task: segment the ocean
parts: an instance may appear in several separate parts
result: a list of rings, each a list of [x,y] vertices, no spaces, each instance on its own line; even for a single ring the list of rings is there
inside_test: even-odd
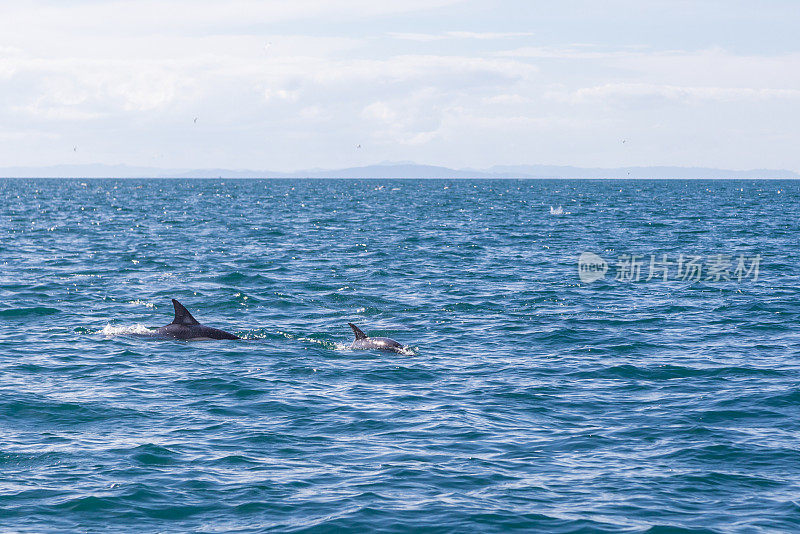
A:
[[[763,180],[306,180],[2,179],[0,189],[0,531],[155,532],[777,532],[800,531],[800,269],[800,182]],[[179,341],[142,335],[173,320],[172,298],[181,301],[200,322],[239,335],[243,340]],[[410,347],[406,354],[353,350],[349,321],[373,336],[388,336]]]

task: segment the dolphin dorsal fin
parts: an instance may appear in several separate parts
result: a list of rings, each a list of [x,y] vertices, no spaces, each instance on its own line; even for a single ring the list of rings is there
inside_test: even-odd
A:
[[[365,339],[367,338],[366,334],[362,331],[356,326],[352,323],[348,323],[349,325],[352,329],[355,335],[355,340]]]
[[[185,307],[176,300],[172,299],[175,311],[175,317],[172,324],[177,324],[187,326],[199,325],[200,324],[191,314]]]

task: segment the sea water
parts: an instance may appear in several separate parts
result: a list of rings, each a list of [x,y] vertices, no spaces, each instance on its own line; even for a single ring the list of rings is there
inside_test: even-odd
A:
[[[563,532],[782,532],[800,529],[800,183],[794,181],[238,180],[0,180],[0,531],[464,532],[539,531]],[[240,335],[241,341],[161,341],[142,334],[172,321],[172,297],[181,301],[200,322]],[[372,336],[389,336],[410,347],[410,354],[353,351],[350,321]]]

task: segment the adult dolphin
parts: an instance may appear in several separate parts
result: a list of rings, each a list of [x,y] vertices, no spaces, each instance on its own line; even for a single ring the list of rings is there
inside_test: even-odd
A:
[[[242,339],[237,336],[219,329],[214,328],[203,325],[198,322],[185,307],[176,300],[172,299],[175,312],[175,316],[172,323],[156,330],[156,334],[183,340],[206,339],[213,339],[217,340],[222,339],[233,340]]]
[[[399,353],[404,352],[405,347],[397,341],[384,337],[368,337],[365,333],[352,323],[348,323],[355,335],[355,339],[350,347],[356,350],[365,350],[374,349]]]

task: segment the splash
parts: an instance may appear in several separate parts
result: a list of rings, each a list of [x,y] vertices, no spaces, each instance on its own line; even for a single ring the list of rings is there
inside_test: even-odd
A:
[[[125,326],[108,324],[98,332],[106,337],[111,337],[127,335],[151,335],[155,332],[146,326],[139,324]]]
[[[549,212],[552,215],[567,215],[571,213],[569,212],[564,210],[562,206],[560,205],[556,208],[550,205]]]
[[[397,353],[399,354],[407,356],[416,356],[418,353],[416,347],[406,346],[405,346]]]
[[[336,351],[347,352],[364,352],[360,350],[356,351],[352,348],[352,342],[341,343],[343,342],[335,342],[331,344],[331,348]],[[417,347],[405,346],[396,353],[398,354],[408,356],[414,356],[418,355]],[[387,354],[377,350],[368,351],[366,352],[371,352],[374,354]]]
[[[155,308],[155,304],[150,302],[145,301],[140,299],[135,299],[137,300],[131,300],[127,302],[130,304],[142,305],[144,306],[153,309]]]

